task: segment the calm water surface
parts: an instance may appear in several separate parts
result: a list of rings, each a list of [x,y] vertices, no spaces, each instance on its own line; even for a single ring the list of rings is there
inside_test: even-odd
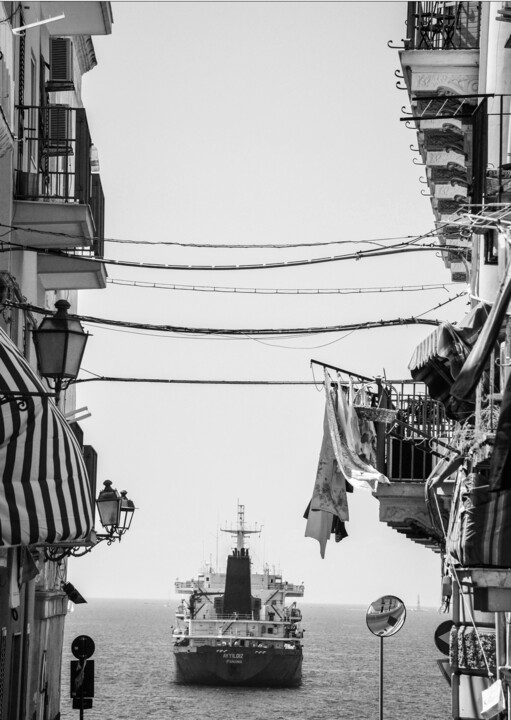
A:
[[[175,685],[171,637],[171,627],[177,603],[154,600],[89,600],[88,604],[77,606],[68,617],[65,635],[62,680],[61,720],[79,720],[79,711],[73,710],[69,692],[69,664],[73,657],[70,650],[71,642],[78,635],[90,635],[95,643],[95,696],[93,709],[85,711],[85,720],[200,720],[291,720],[295,718],[312,720],[379,720],[379,639],[371,634],[365,624],[365,607],[356,606],[300,604],[305,631],[302,687],[294,689],[216,688]],[[448,617],[427,609],[420,612],[409,612],[404,626],[398,634],[384,640],[384,720],[448,720],[450,716],[450,690],[435,661],[443,657],[434,645],[434,630]]]

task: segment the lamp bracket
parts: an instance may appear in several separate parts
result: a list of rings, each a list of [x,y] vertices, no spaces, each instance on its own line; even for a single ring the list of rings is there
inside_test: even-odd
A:
[[[109,546],[117,540],[120,542],[124,533],[124,531],[119,528],[116,528],[107,534],[96,534],[96,537],[99,542],[106,540]]]
[[[44,398],[51,397],[55,397],[56,393],[38,392],[28,392],[6,391],[0,391],[0,406],[8,403],[15,402],[21,411],[25,411],[27,408],[27,398],[32,397],[40,397]]]
[[[78,546],[60,547],[62,546],[43,546],[43,553],[46,561],[59,562],[68,557],[80,557],[89,553],[93,548],[95,544],[87,546],[82,545]]]

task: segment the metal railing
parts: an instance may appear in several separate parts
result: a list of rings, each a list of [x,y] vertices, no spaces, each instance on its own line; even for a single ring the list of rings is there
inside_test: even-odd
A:
[[[89,205],[94,224],[94,241],[92,251],[94,255],[99,257],[103,255],[104,233],[104,196],[99,175],[91,170],[91,149],[92,143],[85,110],[81,108],[73,108],[63,105],[17,106],[18,120],[18,147],[16,173],[15,198],[22,200]]]
[[[386,435],[385,455],[386,459],[386,475],[393,481],[425,481],[438,459],[450,449],[455,428],[455,424],[447,417],[442,403],[428,396],[424,383],[411,381],[392,381],[390,385],[389,405],[397,410],[395,423],[389,426]]]
[[[374,423],[374,433],[367,432],[365,455],[366,460],[393,481],[425,481],[437,460],[448,452],[457,450],[452,446],[456,428],[455,422],[448,418],[443,403],[430,397],[426,384],[420,381],[404,379],[388,380],[381,377],[370,378],[342,368],[312,360],[311,363],[351,376],[351,381],[339,380],[346,393],[354,391],[353,402],[359,415]],[[365,394],[363,407],[359,407],[362,389]]]
[[[481,14],[481,2],[450,2],[446,0],[442,2],[409,2],[408,7],[406,48],[413,50],[446,50],[479,49]]]

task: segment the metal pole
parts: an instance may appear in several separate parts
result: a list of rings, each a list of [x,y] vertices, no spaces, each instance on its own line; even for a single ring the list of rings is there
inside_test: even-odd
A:
[[[380,676],[379,697],[379,719],[383,720],[383,635],[380,638]]]
[[[87,660],[83,656],[80,662],[81,679],[80,688],[80,713],[79,720],[84,720],[84,689],[85,671],[85,667]]]
[[[62,387],[62,379],[60,378],[56,378],[55,385],[55,402],[56,406],[60,408],[60,398]],[[82,718],[79,719],[82,720]]]
[[[380,422],[375,422],[376,436],[376,467],[379,472],[385,474],[386,470],[385,464],[386,452],[386,428],[384,423]],[[378,407],[384,408],[388,407],[387,399],[385,395],[382,383],[381,378],[376,378],[377,392],[377,397]]]
[[[500,99],[499,124],[499,162],[498,177],[499,189],[498,194],[499,204],[502,200],[502,175],[503,153],[503,97],[504,96],[500,95]]]
[[[500,668],[506,665],[506,630],[507,632],[506,623],[506,615],[502,612],[495,612],[495,623],[496,645],[496,675],[495,679],[497,680],[501,678]],[[509,717],[507,711],[505,717]]]
[[[510,646],[511,634],[510,627],[509,623],[510,617],[509,613],[505,613],[504,618],[505,618],[506,632],[505,644],[506,648],[506,666],[509,666],[511,659],[511,650]],[[506,720],[510,720],[511,710],[511,690],[508,684],[506,682],[506,700],[507,712],[505,716]]]
[[[370,378],[339,367],[328,364],[312,359],[310,361],[310,365],[314,364],[318,365],[324,368],[335,370],[341,373],[349,375],[349,376],[358,378],[360,380],[367,382],[374,382],[374,378]]]

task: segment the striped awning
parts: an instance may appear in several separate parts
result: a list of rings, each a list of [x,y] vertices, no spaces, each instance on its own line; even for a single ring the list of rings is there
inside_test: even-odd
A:
[[[408,365],[409,369],[412,373],[428,363],[431,359],[435,358],[447,361],[452,354],[459,355],[462,359],[467,355],[461,350],[464,346],[458,334],[455,326],[447,322],[443,322],[417,346],[411,359]]]
[[[454,324],[443,322],[417,346],[408,365],[409,370],[413,373],[433,359],[449,361],[454,356],[458,357],[462,363],[476,340],[489,314],[489,305],[480,302],[458,323]]]
[[[0,545],[7,546],[82,541],[89,536],[93,523],[93,499],[81,449],[69,425],[50,397],[22,397],[27,407],[22,410],[14,399],[0,405]],[[0,392],[43,393],[47,390],[18,349],[0,328]]]

